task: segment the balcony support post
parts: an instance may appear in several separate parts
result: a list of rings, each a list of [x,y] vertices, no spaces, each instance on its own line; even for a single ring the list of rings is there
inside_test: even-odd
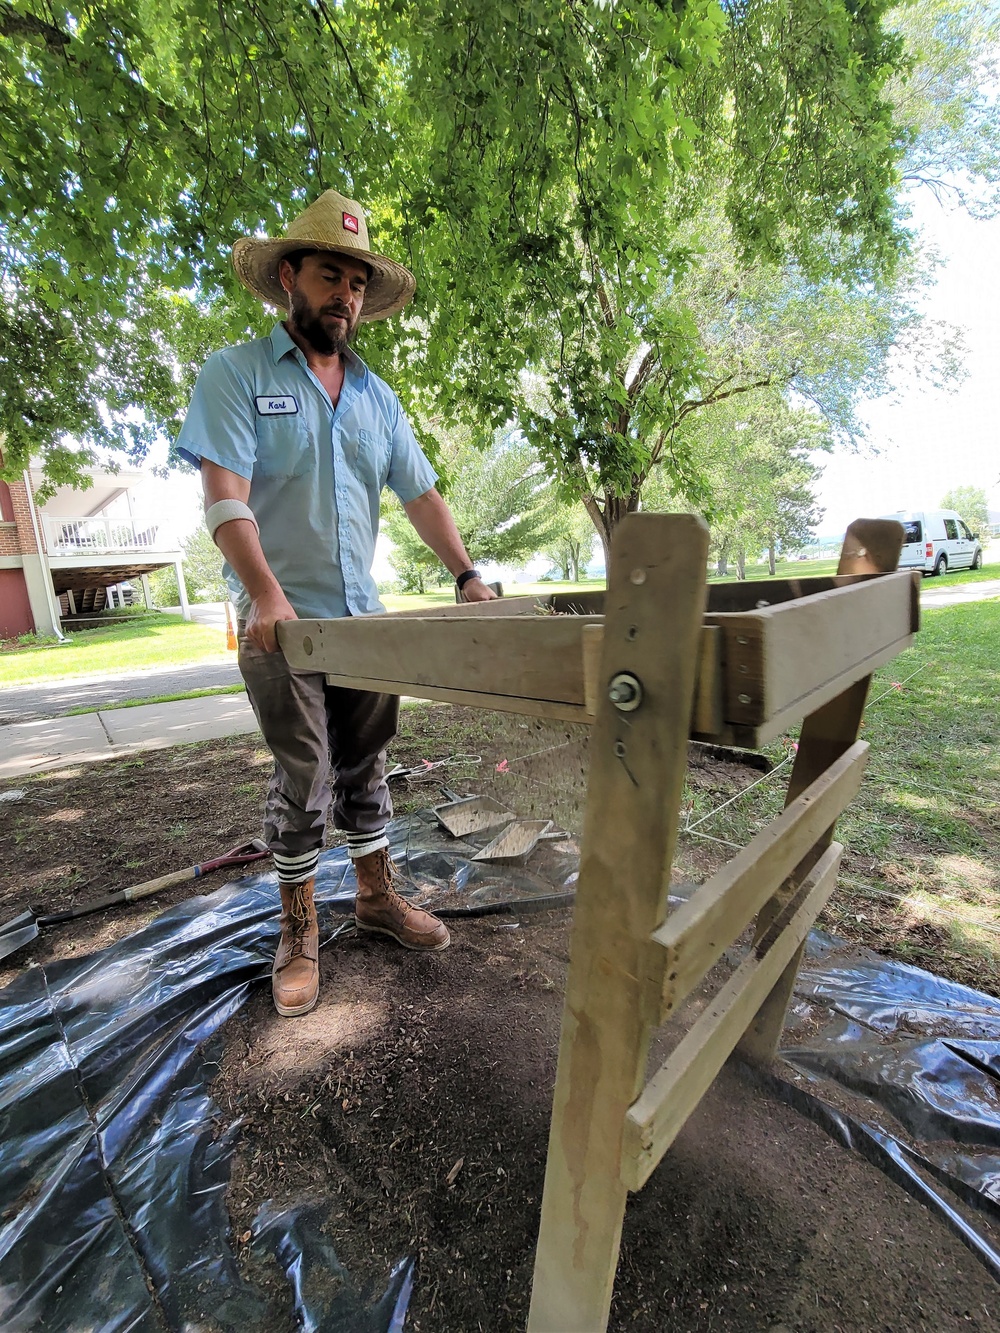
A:
[[[190,621],[192,618],[190,607],[188,602],[183,567],[183,561],[180,559],[174,561],[174,565],[183,620]]]

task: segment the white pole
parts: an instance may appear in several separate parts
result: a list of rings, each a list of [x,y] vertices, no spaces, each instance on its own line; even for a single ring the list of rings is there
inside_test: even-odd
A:
[[[29,472],[26,468],[22,474],[26,489],[26,496],[38,553],[39,564],[54,635],[61,641],[65,641],[66,637],[62,632],[60,608],[55,595],[53,580],[40,528],[39,517],[36,506]]]
[[[175,560],[174,565],[183,619],[189,622],[192,618],[190,608],[187,597],[185,580],[184,576],[182,560]]]

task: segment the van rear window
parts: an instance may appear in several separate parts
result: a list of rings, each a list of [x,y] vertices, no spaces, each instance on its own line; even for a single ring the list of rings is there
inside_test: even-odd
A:
[[[904,530],[904,544],[917,543],[922,541],[922,527],[920,521],[910,521],[903,524]]]

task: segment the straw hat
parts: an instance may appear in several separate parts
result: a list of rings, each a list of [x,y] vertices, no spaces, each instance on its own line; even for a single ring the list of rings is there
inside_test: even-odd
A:
[[[387,318],[399,312],[413,296],[416,284],[413,274],[403,266],[370,250],[366,220],[360,205],[333,190],[327,190],[291,222],[282,238],[274,239],[242,238],[233,245],[233,262],[240,281],[258,297],[285,310],[289,309],[289,299],[279,280],[278,270],[281,259],[295,250],[307,248],[341,253],[366,263],[371,271],[360,319],[364,322]]]

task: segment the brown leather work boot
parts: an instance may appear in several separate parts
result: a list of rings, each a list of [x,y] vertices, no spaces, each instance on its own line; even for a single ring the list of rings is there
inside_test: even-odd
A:
[[[386,848],[353,860],[358,887],[355,910],[356,923],[359,930],[388,934],[407,949],[438,952],[450,944],[450,935],[445,925],[435,916],[408,903],[394,888],[394,866]]]
[[[299,884],[279,885],[282,909],[279,920],[281,933],[272,971],[272,992],[276,1011],[283,1016],[298,1016],[309,1012],[317,1003],[319,986],[318,954],[319,950],[318,925],[313,893],[315,880],[311,878]]]

